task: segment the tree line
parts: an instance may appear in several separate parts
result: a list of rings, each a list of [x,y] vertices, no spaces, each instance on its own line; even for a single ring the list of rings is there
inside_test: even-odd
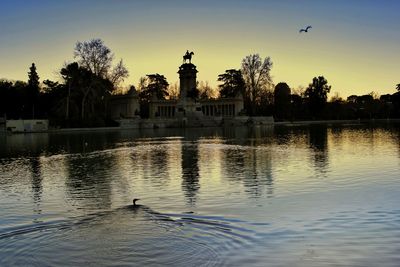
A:
[[[33,63],[28,73],[28,82],[0,80],[0,116],[4,114],[9,119],[49,119],[52,125],[64,127],[101,126],[116,124],[107,117],[107,107],[110,97],[116,90],[121,82],[129,76],[128,71],[121,60],[113,66],[114,55],[101,39],[93,39],[93,40],[77,43],[74,49],[74,57],[76,61],[64,65],[59,72],[60,81],[43,80],[41,86],[35,63]]]
[[[0,80],[0,116],[5,116],[9,119],[18,119],[45,118],[50,120],[51,125],[63,127],[102,126],[111,126],[116,124],[108,117],[108,108],[110,97],[118,92],[119,85],[129,76],[128,71],[123,63],[122,59],[113,65],[114,55],[101,39],[95,39],[77,43],[74,48],[74,57],[76,61],[66,64],[59,70],[60,81],[43,80],[41,84],[35,63],[29,68],[27,81],[9,81],[4,79]],[[243,115],[258,116],[273,116],[278,121],[328,119],[351,119],[400,118],[400,84],[395,85],[397,92],[377,97],[374,93],[360,96],[353,95],[344,100],[336,94],[329,102],[327,97],[332,88],[324,76],[315,76],[305,90],[293,90],[284,82],[274,85],[270,74],[273,64],[270,57],[263,58],[258,54],[253,54],[243,58],[240,69],[229,69],[218,75],[218,88],[214,89],[206,82],[199,82],[196,88],[189,92],[187,96],[197,100],[204,99],[242,97],[244,102],[244,108]],[[154,99],[176,99],[179,94],[179,88],[177,84],[170,85],[164,75],[156,73],[141,78],[137,87],[131,85],[130,89],[137,90],[140,104],[140,116],[144,118],[148,117],[150,101]]]

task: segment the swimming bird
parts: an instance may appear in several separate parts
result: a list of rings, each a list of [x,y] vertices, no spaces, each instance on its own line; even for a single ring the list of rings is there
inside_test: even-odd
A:
[[[300,29],[299,32],[299,33],[304,32],[309,32],[307,31],[313,27],[310,25],[308,26],[304,29]]]
[[[136,200],[137,201],[141,199],[134,198],[133,201],[133,207],[135,207],[140,206],[136,204]]]

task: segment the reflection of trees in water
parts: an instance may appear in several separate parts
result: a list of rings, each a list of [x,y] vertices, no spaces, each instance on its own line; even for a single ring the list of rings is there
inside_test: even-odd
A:
[[[30,133],[28,134],[14,134],[0,135],[4,137],[0,141],[0,157],[9,157],[18,156],[22,155],[27,156],[37,157],[45,151],[49,149],[49,133]]]
[[[309,143],[313,157],[314,165],[317,170],[322,173],[325,173],[327,169],[329,161],[328,158],[328,133],[326,125],[311,125],[309,128]]]
[[[343,127],[342,126],[336,127],[333,126],[330,130],[330,138],[333,142],[333,145],[341,145],[344,139]]]
[[[42,167],[40,161],[38,157],[31,157],[33,158],[29,158],[29,162],[31,170],[31,184],[33,196],[33,200],[36,205],[35,213],[36,212],[40,214],[41,212],[39,205],[40,206],[43,188],[42,187],[42,179],[41,169]]]
[[[111,182],[115,175],[119,175],[117,171],[114,167],[115,161],[112,154],[99,153],[101,154],[90,154],[76,155],[66,158],[67,170],[68,174],[66,182],[66,186],[70,197],[77,205],[85,207],[88,206],[94,207],[99,209],[108,208],[111,206],[111,193],[112,195]]]
[[[266,193],[269,197],[273,195],[273,179],[271,167],[271,155],[269,150],[262,148],[257,148],[255,145],[249,152],[249,154],[247,159],[249,168],[245,171],[244,184],[250,194],[255,197],[259,197]]]
[[[169,175],[168,172],[168,166],[169,156],[167,151],[166,146],[159,146],[150,151],[150,165],[145,169],[149,169],[150,173],[151,173],[150,177],[152,178],[152,181],[160,186],[165,186],[168,182]]]
[[[283,145],[289,145],[292,141],[293,143],[293,138],[295,134],[293,133],[293,129],[285,126],[281,127],[278,126],[274,128],[274,133],[273,138],[274,136],[274,143],[280,146]]]
[[[233,146],[225,151],[225,155],[224,164],[227,177],[235,181],[243,183],[246,191],[253,197],[261,197],[264,193],[268,196],[273,196],[273,179],[271,167],[271,152],[267,147],[259,146],[259,142],[265,142],[258,139],[249,139],[246,146]]]
[[[150,182],[157,187],[162,187],[166,186],[169,181],[169,171],[170,151],[168,151],[168,145],[166,145],[162,142],[158,141],[146,141],[140,145],[135,147],[131,153],[130,156],[132,163],[130,169],[132,173],[138,175],[142,174],[144,179]]]
[[[200,187],[199,182],[199,166],[198,162],[199,158],[198,145],[197,143],[183,143],[182,146],[182,165],[181,163],[182,169],[182,189],[184,192],[189,205],[194,205],[196,201],[196,196],[198,191]]]
[[[396,128],[397,134],[398,135],[394,138],[395,142],[395,144],[397,140],[398,150],[399,158],[400,160],[400,126],[398,123],[397,125],[397,130]]]
[[[253,146],[263,145],[266,144],[270,144],[272,141],[274,133],[274,127],[272,126],[257,126],[253,127],[248,127],[247,135],[248,145]]]
[[[8,155],[9,154],[7,150],[8,150],[7,145],[8,145],[7,142],[7,135],[5,134],[1,134],[0,132],[0,157],[4,157]]]

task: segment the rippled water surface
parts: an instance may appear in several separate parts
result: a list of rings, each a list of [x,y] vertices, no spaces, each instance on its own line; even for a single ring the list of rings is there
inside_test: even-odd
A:
[[[400,266],[400,128],[398,124],[375,126],[366,125],[274,127],[223,129],[204,129],[67,133],[13,135],[0,135],[0,266],[155,266]],[[131,206],[132,198],[140,198],[140,207]]]

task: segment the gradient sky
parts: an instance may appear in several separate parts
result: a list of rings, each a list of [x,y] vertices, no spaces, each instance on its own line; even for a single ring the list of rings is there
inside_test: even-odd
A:
[[[227,69],[240,67],[241,61],[247,54],[258,53],[263,57],[270,56],[274,64],[272,74],[274,83],[287,82],[291,88],[306,87],[315,76],[324,75],[332,86],[331,94],[337,92],[343,97],[353,94],[366,94],[372,91],[382,94],[395,92],[395,84],[400,83],[400,1],[394,0],[369,1],[365,0],[304,1],[296,0],[264,1],[248,0],[180,1],[76,0],[55,1],[45,0],[0,0],[0,78],[27,80],[27,72],[31,63],[35,62],[41,79],[58,80],[57,72],[64,63],[73,61],[73,49],[76,42],[100,37],[115,54],[116,60],[122,58],[131,73],[126,84],[137,84],[140,77],[152,73],[164,74],[171,85],[178,80],[178,67],[182,62],[182,56],[187,49],[194,51],[193,62],[199,70],[198,80],[207,81],[213,86],[217,85],[217,77]],[[298,30],[307,25],[313,25],[312,30],[306,34],[299,34]]]

